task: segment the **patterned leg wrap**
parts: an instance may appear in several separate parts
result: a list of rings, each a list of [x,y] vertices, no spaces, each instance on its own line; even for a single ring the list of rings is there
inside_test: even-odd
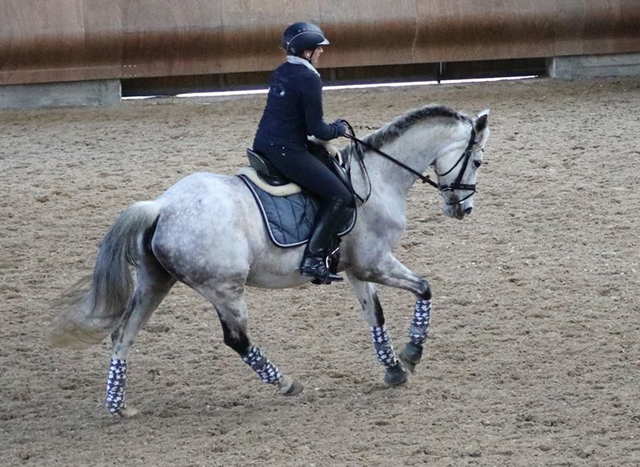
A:
[[[112,415],[122,415],[123,410],[126,408],[125,397],[125,389],[127,366],[126,360],[112,359],[111,361],[107,385],[106,406],[109,411]]]
[[[371,327],[371,332],[378,360],[387,368],[395,366],[397,362],[394,350],[388,333],[384,325],[380,327]]]
[[[242,357],[243,361],[246,363],[259,375],[263,382],[270,384],[277,384],[282,380],[282,376],[277,367],[264,357],[261,350],[257,347],[252,347],[246,355]]]
[[[412,343],[421,348],[427,339],[428,335],[431,311],[431,300],[420,300],[416,300],[414,315],[412,323],[409,329],[409,336]]]

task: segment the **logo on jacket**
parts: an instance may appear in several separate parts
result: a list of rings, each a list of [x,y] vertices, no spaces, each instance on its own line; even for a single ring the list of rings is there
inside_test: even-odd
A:
[[[286,93],[285,88],[285,84],[288,80],[286,78],[279,76],[275,76],[269,88],[269,93],[279,97],[283,97]]]

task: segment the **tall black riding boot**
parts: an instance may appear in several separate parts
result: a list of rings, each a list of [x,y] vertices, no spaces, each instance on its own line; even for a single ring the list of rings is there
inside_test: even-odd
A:
[[[305,250],[305,255],[300,270],[302,275],[313,277],[323,284],[329,284],[333,281],[343,281],[342,277],[331,272],[327,264],[327,254],[332,236],[340,227],[339,223],[343,219],[345,210],[347,203],[339,198],[335,198],[324,204],[317,215],[314,230]]]

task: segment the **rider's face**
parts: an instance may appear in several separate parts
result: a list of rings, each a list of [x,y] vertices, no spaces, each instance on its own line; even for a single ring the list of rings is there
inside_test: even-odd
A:
[[[316,67],[318,63],[320,56],[324,51],[322,47],[320,46],[311,51],[309,51],[305,52],[305,55],[314,67]]]

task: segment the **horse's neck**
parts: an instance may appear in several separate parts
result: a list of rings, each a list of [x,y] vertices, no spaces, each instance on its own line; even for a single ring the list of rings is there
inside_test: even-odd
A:
[[[424,125],[410,129],[404,134],[379,148],[380,150],[419,173],[424,173],[429,166],[433,165],[442,151],[451,141],[445,136],[453,130],[451,126],[433,125],[429,127]],[[409,190],[416,180],[417,176],[398,165],[371,150],[366,150],[364,158],[366,167],[373,187],[386,187],[385,191],[394,192],[406,199]],[[359,192],[365,188],[364,179],[358,166],[357,173],[354,178],[354,183]],[[352,161],[353,166],[359,165]]]

